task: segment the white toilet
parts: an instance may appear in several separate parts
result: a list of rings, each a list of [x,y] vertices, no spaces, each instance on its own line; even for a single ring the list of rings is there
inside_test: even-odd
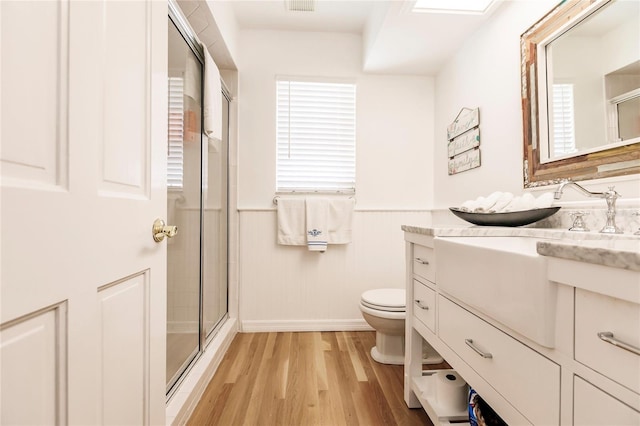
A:
[[[360,307],[363,317],[368,324],[376,330],[376,345],[371,350],[371,357],[379,363],[400,365],[404,363],[406,293],[404,289],[377,289],[364,292],[361,296]],[[440,363],[443,359],[424,341],[423,352],[424,359],[422,363]]]

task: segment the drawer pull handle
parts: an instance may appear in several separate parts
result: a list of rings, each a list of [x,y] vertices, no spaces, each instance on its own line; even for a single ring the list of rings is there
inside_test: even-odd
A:
[[[465,341],[466,345],[470,347],[472,349],[483,358],[488,359],[492,358],[492,354],[487,352],[484,352],[479,349],[473,344],[473,340],[471,339],[465,339]]]
[[[417,258],[414,260],[419,263],[425,265],[429,265],[429,261],[421,258]]]
[[[415,302],[417,306],[424,310],[428,310],[429,308],[428,306],[424,305],[423,305],[421,300],[416,299]]]
[[[640,349],[632,345],[626,343],[614,338],[614,334],[611,332],[598,332],[597,335],[600,339],[608,343],[633,353],[640,356]]]

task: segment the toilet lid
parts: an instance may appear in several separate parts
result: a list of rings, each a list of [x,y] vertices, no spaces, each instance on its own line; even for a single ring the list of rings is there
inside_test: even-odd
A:
[[[374,309],[391,312],[405,312],[406,296],[405,289],[377,289],[364,292],[361,297],[362,304],[371,308]]]

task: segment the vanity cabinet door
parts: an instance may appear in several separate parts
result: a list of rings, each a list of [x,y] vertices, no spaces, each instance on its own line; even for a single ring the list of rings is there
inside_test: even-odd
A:
[[[496,389],[498,393],[506,397],[515,408],[535,425],[547,425],[560,424],[560,367],[551,361],[443,296],[439,296],[438,311],[440,338],[472,368]]]
[[[419,281],[414,279],[413,284],[413,292],[414,316],[428,327],[433,332],[435,332],[435,316],[436,312],[435,299],[435,291]]]
[[[613,397],[577,376],[574,376],[574,415],[573,424],[582,426],[589,425],[597,425],[608,426],[612,425],[623,426],[636,426],[640,424],[640,413],[632,408],[624,404]]]
[[[634,353],[633,349],[640,350],[640,305],[576,288],[575,299],[575,359],[607,377],[617,382],[635,392],[640,394],[640,354]],[[612,333],[613,342],[608,342],[600,338],[598,333]],[[631,350],[627,350],[614,344],[619,341],[632,346]]]
[[[413,273],[434,283],[435,283],[435,256],[433,248],[422,246],[414,243],[413,260]]]

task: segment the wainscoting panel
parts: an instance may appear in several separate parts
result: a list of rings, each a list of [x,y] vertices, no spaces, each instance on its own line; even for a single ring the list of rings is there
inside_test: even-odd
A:
[[[240,211],[240,309],[239,316],[243,331],[318,330],[336,330],[335,326],[352,329],[362,329],[366,326],[359,310],[360,294],[366,290],[380,288],[404,288],[405,261],[404,238],[401,228],[402,224],[423,225],[429,222],[429,213],[425,211],[354,211],[353,238],[349,245],[329,245],[326,253],[310,252],[303,246],[283,246],[276,243],[277,219],[275,210]]]

